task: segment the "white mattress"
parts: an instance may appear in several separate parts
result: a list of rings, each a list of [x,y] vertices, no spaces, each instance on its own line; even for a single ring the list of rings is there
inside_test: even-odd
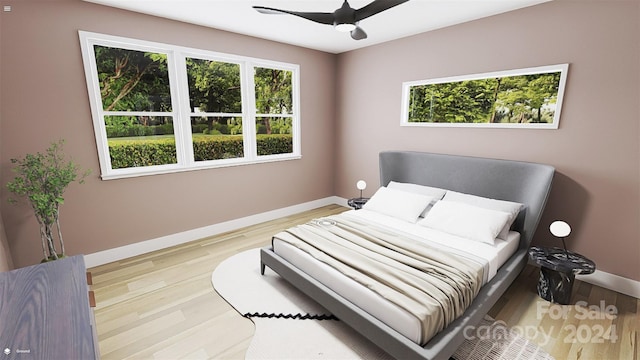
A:
[[[282,257],[303,271],[370,314],[418,344],[421,338],[421,327],[419,321],[406,311],[389,302],[374,292],[355,282],[329,266],[316,260],[306,253],[282,241],[274,239],[273,247],[275,253]],[[489,268],[487,281],[494,277],[498,269],[518,249],[520,234],[516,232],[510,232],[507,241],[496,239],[495,245],[488,244],[470,240],[413,224],[374,212],[362,209],[344,212],[342,216],[351,216],[369,221],[393,230],[407,233],[414,237],[429,239],[431,244],[437,243],[455,252],[468,253],[481,258],[488,262]]]

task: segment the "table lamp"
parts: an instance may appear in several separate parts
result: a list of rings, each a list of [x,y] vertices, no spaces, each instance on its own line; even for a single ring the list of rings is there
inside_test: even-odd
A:
[[[567,222],[561,221],[554,221],[549,228],[551,233],[556,237],[561,238],[566,257],[568,258],[568,254],[566,246],[565,239],[571,232],[571,228]]]
[[[366,183],[364,180],[358,180],[356,184],[357,189],[360,190],[360,198],[362,198],[362,193],[364,189],[366,189],[367,184]]]

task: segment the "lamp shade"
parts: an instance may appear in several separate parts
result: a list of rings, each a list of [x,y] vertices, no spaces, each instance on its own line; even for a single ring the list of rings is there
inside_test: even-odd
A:
[[[358,180],[356,184],[357,189],[362,191],[362,190],[366,189],[367,184],[366,183],[364,180]]]
[[[563,238],[567,237],[571,232],[571,228],[568,223],[567,223],[563,221],[554,221],[550,226],[549,228],[551,233],[556,237]]]

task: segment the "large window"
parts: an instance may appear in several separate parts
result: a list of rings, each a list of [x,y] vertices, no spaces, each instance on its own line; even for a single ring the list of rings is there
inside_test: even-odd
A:
[[[80,38],[95,131],[103,179],[127,177],[224,166],[300,158],[299,111],[299,66],[194,49],[85,32],[80,31]]]

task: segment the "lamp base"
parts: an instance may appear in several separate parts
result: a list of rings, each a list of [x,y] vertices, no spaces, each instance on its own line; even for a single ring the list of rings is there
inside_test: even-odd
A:
[[[361,209],[363,206],[369,199],[370,198],[357,197],[359,198],[352,198],[347,201],[348,205],[349,206],[356,210]]]

